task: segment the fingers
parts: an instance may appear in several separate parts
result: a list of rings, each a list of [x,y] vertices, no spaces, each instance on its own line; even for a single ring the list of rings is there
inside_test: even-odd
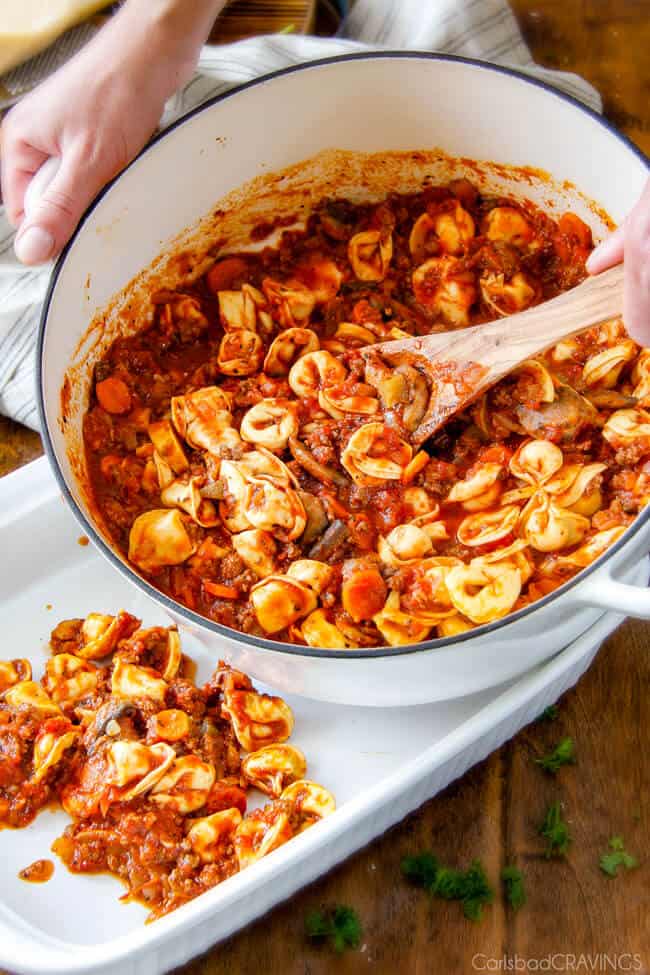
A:
[[[2,151],[0,155],[0,181],[7,217],[13,227],[18,227],[24,215],[23,205],[25,192],[33,176],[47,158],[47,153],[19,139],[14,139],[8,122],[10,115],[3,125],[2,134]]]
[[[650,178],[643,194],[626,222],[624,301],[623,317],[626,328],[631,338],[645,346],[650,346]]]
[[[629,336],[643,346],[650,346],[650,178],[639,200],[622,225],[595,249],[587,260],[586,267],[589,274],[596,274],[625,260],[623,320]]]
[[[20,226],[14,245],[17,257],[25,264],[32,265],[46,261],[58,253],[70,237],[84,211],[108,178],[96,158],[88,157],[79,149],[72,149],[63,156],[60,167],[41,195],[30,208]]]
[[[623,224],[613,233],[602,242],[591,254],[586,263],[586,268],[589,274],[597,274],[623,261],[625,229],[625,224]]]

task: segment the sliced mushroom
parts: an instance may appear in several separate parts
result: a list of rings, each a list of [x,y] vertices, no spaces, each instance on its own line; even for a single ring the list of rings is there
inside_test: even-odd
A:
[[[322,561],[327,561],[336,550],[345,543],[349,535],[349,530],[344,522],[340,519],[335,519],[327,528],[322,536],[313,546],[308,553],[309,557],[315,559]]]
[[[515,414],[521,426],[529,436],[540,439],[552,434],[554,438],[567,445],[575,441],[579,433],[586,428],[601,426],[598,413],[589,401],[569,386],[561,384],[557,387],[554,402],[543,403],[534,408],[522,404],[515,406]]]
[[[319,462],[300,440],[293,436],[288,441],[289,448],[295,460],[310,474],[318,480],[326,484],[335,484],[338,486],[345,486],[347,483],[346,478],[338,471],[334,468]]]

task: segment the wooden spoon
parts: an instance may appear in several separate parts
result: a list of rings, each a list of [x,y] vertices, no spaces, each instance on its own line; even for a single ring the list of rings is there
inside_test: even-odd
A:
[[[394,365],[404,363],[415,367],[427,377],[431,391],[427,411],[410,437],[416,445],[427,439],[454,414],[463,409],[520,364],[544,351],[559,341],[621,314],[623,305],[623,265],[618,265],[596,276],[590,277],[576,287],[546,302],[514,315],[474,327],[383,343],[365,348],[362,352],[367,361],[377,355]]]

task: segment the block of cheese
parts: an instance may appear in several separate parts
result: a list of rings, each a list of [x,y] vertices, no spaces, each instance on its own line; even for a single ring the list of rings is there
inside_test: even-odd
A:
[[[109,0],[0,0],[0,75],[38,53],[49,45],[62,33],[108,4]]]

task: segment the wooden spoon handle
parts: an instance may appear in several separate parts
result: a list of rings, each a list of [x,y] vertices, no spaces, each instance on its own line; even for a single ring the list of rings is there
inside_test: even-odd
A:
[[[484,390],[498,381],[523,362],[539,354],[561,340],[621,314],[623,301],[623,266],[619,265],[597,276],[591,277],[575,288],[547,302],[512,316],[479,326],[415,338],[403,339],[370,347],[362,353],[368,357],[378,355],[392,364],[405,363],[413,365],[429,376],[430,396],[428,410],[412,436],[414,444],[423,442],[451,416],[477,398]]]
[[[452,332],[437,333],[417,338],[402,339],[373,346],[372,351],[389,358],[406,353],[421,359],[442,358],[459,362],[473,361],[488,367],[486,382],[494,382],[496,374],[504,375],[521,362],[538,354],[561,340],[623,313],[623,265],[618,265],[598,275],[590,277],[576,287],[548,301],[522,312],[488,323]]]

